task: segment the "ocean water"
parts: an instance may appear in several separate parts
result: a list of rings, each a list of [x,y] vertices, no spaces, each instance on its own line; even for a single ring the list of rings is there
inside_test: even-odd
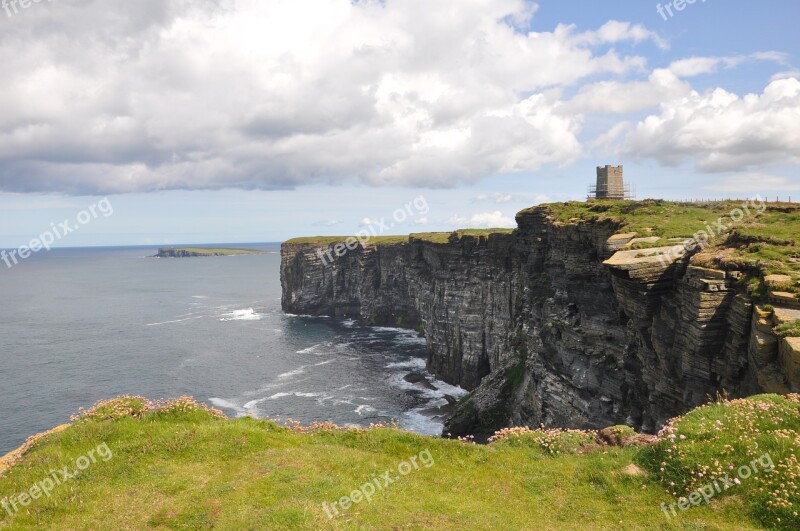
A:
[[[438,381],[425,371],[425,341],[409,330],[357,326],[353,320],[287,315],[280,310],[279,255],[167,259],[148,258],[157,248],[122,248],[65,249],[39,253],[9,269],[0,263],[0,293],[4,297],[0,310],[0,454],[10,451],[32,435],[67,421],[72,413],[99,400],[125,394],[143,395],[151,399],[191,395],[234,416],[249,415],[307,422],[328,420],[345,425],[361,425],[394,419],[405,429],[437,436],[443,427],[436,408],[446,405],[445,394],[460,398],[465,391]],[[410,384],[403,379],[410,372],[424,373],[430,385]],[[278,244],[235,245],[278,252]]]

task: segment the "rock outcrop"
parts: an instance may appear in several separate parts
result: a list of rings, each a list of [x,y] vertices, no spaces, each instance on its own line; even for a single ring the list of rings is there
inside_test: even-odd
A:
[[[222,248],[218,249],[204,248],[160,248],[157,254],[152,257],[159,258],[181,258],[206,257],[244,255],[261,254],[268,254],[267,252],[247,249],[226,249]]]
[[[644,432],[655,431],[668,419],[703,403],[720,391],[735,396],[763,391],[787,392],[798,387],[797,344],[778,341],[760,321],[736,273],[691,266],[684,248],[629,249],[637,234],[617,234],[621,228],[612,221],[559,223],[545,207],[520,212],[515,233],[483,236],[452,235],[445,244],[412,237],[405,243],[359,246],[328,264],[315,244],[283,244],[281,274],[284,310],[290,313],[354,317],[368,324],[414,328],[425,334],[429,349],[428,368],[441,379],[473,391],[458,404],[445,430],[454,434],[487,433],[511,425],[598,428],[622,423]]]

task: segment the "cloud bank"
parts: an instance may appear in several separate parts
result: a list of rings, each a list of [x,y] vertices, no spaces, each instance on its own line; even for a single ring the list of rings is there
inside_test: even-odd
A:
[[[797,145],[798,80],[790,77],[777,79],[760,95],[741,97],[719,90],[705,95],[694,92],[685,77],[738,64],[737,58],[695,58],[650,71],[643,56],[616,51],[641,46],[667,47],[665,41],[645,27],[614,20],[585,33],[563,24],[546,33],[525,31],[537,7],[523,0],[393,1],[300,0],[267,2],[256,0],[63,0],[38,4],[0,23],[0,62],[4,65],[0,100],[0,191],[105,194],[177,189],[283,189],[311,183],[347,183],[447,187],[499,174],[534,171],[546,165],[567,165],[586,155],[581,127],[588,113],[625,113],[658,108],[660,112],[638,123],[621,122],[603,142],[616,150],[673,164],[696,159],[701,168],[713,171],[771,161],[797,162],[790,148]],[[753,60],[782,60],[771,54]],[[577,95],[564,98],[571,88]]]

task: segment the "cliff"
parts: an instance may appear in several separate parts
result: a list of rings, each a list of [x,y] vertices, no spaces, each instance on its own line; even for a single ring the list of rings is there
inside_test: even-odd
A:
[[[742,230],[725,233],[714,248],[688,249],[664,231],[651,237],[636,238],[654,229],[637,227],[625,216],[610,216],[589,203],[576,219],[569,205],[559,208],[552,205],[522,211],[517,217],[518,229],[512,233],[471,235],[455,233],[445,240],[412,235],[403,241],[360,245],[329,262],[314,241],[286,242],[282,248],[283,307],[286,312],[353,317],[370,324],[418,328],[428,340],[428,368],[442,379],[473,391],[458,407],[445,430],[454,433],[487,433],[510,424],[594,428],[623,423],[646,432],[657,430],[668,419],[704,402],[719,392],[741,397],[765,390],[780,393],[796,391],[800,382],[795,338],[780,339],[774,332],[774,318],[754,312],[753,277],[761,282],[763,265],[747,254],[764,250],[741,245]],[[652,224],[649,202],[631,206],[637,223]],[[687,227],[700,222],[709,212],[691,213],[700,220],[686,219]],[[685,236],[685,226],[673,230]]]

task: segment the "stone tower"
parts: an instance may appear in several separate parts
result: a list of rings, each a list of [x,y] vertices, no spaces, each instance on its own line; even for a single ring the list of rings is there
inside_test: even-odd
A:
[[[622,200],[627,198],[628,194],[624,183],[623,170],[623,166],[613,166],[607,165],[604,167],[597,167],[597,181],[593,191],[596,199],[615,199]]]

